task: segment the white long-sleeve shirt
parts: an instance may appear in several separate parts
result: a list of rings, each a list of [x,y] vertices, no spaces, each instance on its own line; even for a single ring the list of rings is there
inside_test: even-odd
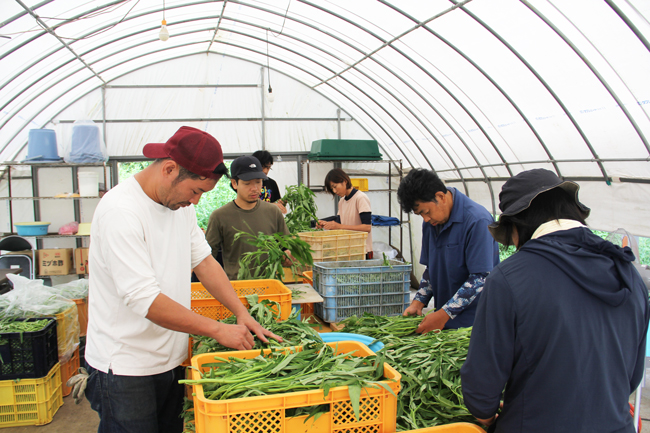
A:
[[[190,308],[191,270],[212,253],[197,223],[194,207],[190,206],[173,211],[155,202],[146,195],[135,178],[130,178],[109,191],[102,199],[97,207],[92,221],[89,256],[89,319],[85,358],[91,366],[106,373],[110,368],[116,374],[129,376],[152,375],[167,371],[181,364],[187,356],[188,335],[161,327],[146,319],[149,308],[158,294],[162,293],[186,307]]]

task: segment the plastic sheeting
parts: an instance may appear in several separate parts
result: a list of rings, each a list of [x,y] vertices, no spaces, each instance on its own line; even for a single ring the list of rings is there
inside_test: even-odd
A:
[[[510,176],[522,170],[543,166],[581,184],[584,202],[592,208],[591,225],[602,230],[623,227],[634,234],[649,236],[650,138],[650,23],[650,3],[643,0],[589,0],[353,1],[165,1],[142,0],[69,2],[61,0],[3,2],[3,21],[0,32],[0,160],[22,160],[26,154],[29,128],[56,128],[61,148],[69,141],[73,121],[90,120],[100,123],[109,156],[140,155],[144,143],[166,139],[181,125],[195,126],[216,135],[227,152],[248,153],[265,147],[272,152],[308,152],[313,140],[325,138],[372,138],[378,140],[385,159],[402,159],[406,167],[433,167],[445,179],[491,210],[497,209],[499,186]],[[164,43],[157,38],[163,12],[171,38]],[[270,83],[274,99],[267,97]]]

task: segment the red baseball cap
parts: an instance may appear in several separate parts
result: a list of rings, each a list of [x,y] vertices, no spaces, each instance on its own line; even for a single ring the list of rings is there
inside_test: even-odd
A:
[[[223,154],[222,149],[218,141],[212,136],[206,132],[192,127],[183,126],[165,143],[149,143],[144,146],[143,151],[144,156],[157,159],[170,158],[183,167],[193,173],[200,176],[216,180],[220,179],[221,175],[214,172],[218,166],[223,163]]]

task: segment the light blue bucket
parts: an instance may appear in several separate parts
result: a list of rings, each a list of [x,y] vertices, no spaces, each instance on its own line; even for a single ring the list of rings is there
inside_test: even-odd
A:
[[[323,341],[327,343],[331,342],[346,341],[353,341],[362,343],[368,346],[373,352],[377,352],[384,347],[383,343],[365,335],[349,333],[337,332],[329,332],[327,333],[319,333],[319,335]]]
[[[54,130],[50,129],[30,129],[28,137],[28,153],[25,162],[37,162],[60,161],[61,159],[58,154],[57,147],[56,134]]]

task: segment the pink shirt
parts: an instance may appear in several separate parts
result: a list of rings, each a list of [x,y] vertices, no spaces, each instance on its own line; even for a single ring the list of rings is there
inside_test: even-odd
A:
[[[362,192],[357,190],[355,194],[348,200],[341,198],[339,202],[339,208],[338,213],[342,225],[362,225],[360,213],[367,212],[371,212],[370,199]],[[370,231],[367,236],[366,249],[366,253],[373,251],[372,246],[372,235]]]

